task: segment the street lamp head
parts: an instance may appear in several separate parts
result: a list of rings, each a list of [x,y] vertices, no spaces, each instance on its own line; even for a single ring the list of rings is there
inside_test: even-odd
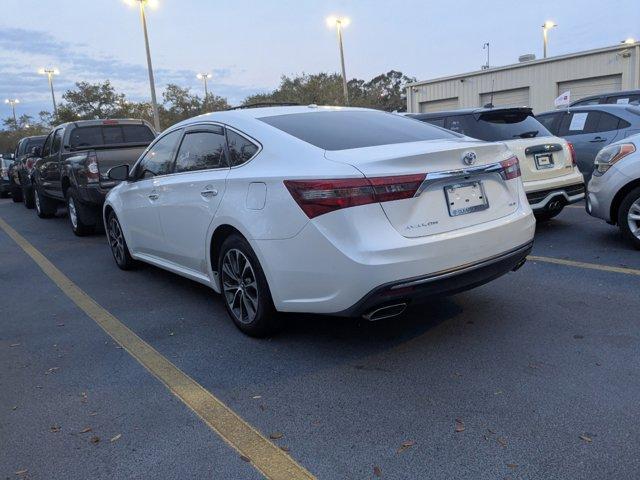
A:
[[[158,6],[158,0],[123,0],[125,4],[130,5],[128,6],[134,7],[141,4],[144,6],[147,6],[152,9],[156,9]]]
[[[546,20],[542,27],[546,30],[550,30],[549,29],[559,26],[556,23],[550,20]]]
[[[5,102],[5,104],[9,104],[14,105],[14,104],[18,104],[21,102],[17,99],[6,99]]]
[[[327,26],[331,28],[336,27],[334,26],[339,26],[343,28],[348,26],[351,22],[350,18],[346,17],[333,16],[329,16],[326,20]]]
[[[209,73],[199,73],[196,75],[197,79],[202,80],[206,78],[207,79],[209,79],[213,76]]]
[[[632,45],[636,43],[636,39],[632,37],[628,37],[628,38],[620,42],[623,44],[628,45]]]
[[[38,70],[38,74],[45,75],[59,75],[60,71],[56,68],[41,68]]]

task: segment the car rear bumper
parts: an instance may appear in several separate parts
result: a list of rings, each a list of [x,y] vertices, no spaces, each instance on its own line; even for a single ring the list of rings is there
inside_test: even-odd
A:
[[[532,192],[527,192],[526,196],[533,211],[539,211],[551,209],[558,209],[565,205],[575,203],[585,198],[585,188],[584,183],[577,183],[577,184],[556,188]]]
[[[599,218],[611,223],[615,223],[617,219],[611,217],[611,208],[614,197],[631,179],[620,172],[614,164],[604,175],[598,176],[592,176],[588,186],[588,190],[587,199],[585,207],[587,212],[592,216]]]

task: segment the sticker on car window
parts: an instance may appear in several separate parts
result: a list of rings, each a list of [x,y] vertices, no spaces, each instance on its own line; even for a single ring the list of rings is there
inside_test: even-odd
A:
[[[584,130],[588,114],[589,113],[574,113],[570,124],[569,131],[580,131]]]
[[[628,104],[629,102],[629,98],[618,98],[616,101],[617,104]]]

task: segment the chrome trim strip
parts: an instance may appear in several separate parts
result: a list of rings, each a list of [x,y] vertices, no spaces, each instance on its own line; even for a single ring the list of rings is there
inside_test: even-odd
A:
[[[455,179],[467,179],[475,176],[479,176],[487,174],[498,173],[504,180],[504,168],[500,161],[493,163],[474,167],[452,170],[433,172],[429,172],[425,179],[419,187],[414,196],[415,197],[419,196],[423,192],[434,184],[440,182]]]
[[[565,198],[567,204],[575,203],[585,198],[586,194],[584,192],[571,196],[570,196],[563,190],[558,190],[551,192],[547,195],[540,201],[535,203],[530,203],[530,207],[535,210],[541,209],[546,207],[549,202],[554,198],[560,196]]]
[[[410,287],[444,279],[481,268],[490,265],[510,256],[526,251],[532,247],[533,241],[527,244],[516,248],[507,252],[493,256],[481,261],[446,270],[440,271],[418,279],[394,285],[389,290],[395,290],[403,288]]]

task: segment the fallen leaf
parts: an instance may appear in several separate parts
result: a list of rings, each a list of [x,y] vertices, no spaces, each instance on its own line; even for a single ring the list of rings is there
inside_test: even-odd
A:
[[[240,459],[246,462],[251,462],[250,458],[244,455],[240,455]]]
[[[373,472],[374,476],[379,477],[383,476],[382,475],[382,473],[380,467],[376,466],[373,467]]]
[[[402,443],[400,447],[397,451],[397,453],[401,453],[411,447],[415,445],[415,441],[411,440],[407,440]]]
[[[85,392],[81,392],[80,397],[81,395],[81,401],[82,403],[86,403],[88,398],[87,393]]]
[[[56,433],[60,431],[61,429],[61,427],[57,425],[52,425],[50,428],[50,430],[51,432]]]
[[[174,336],[174,332],[170,332],[169,335],[170,336]]]
[[[291,449],[287,446],[280,446],[280,448],[282,451],[289,452],[290,450]]]
[[[509,463],[508,465],[507,463],[507,467],[511,469],[515,469],[519,466],[518,465],[513,463]]]
[[[40,389],[44,388],[40,385],[36,385],[35,388]]]
[[[23,470],[19,470],[14,473],[17,475],[23,475],[27,473],[28,471],[28,469],[21,469]]]
[[[279,432],[274,432],[270,434],[270,439],[276,440],[281,438],[284,436],[283,433]]]
[[[12,409],[14,412],[18,407],[17,406],[13,406]]]
[[[57,326],[60,327],[64,326],[66,324],[62,323],[58,323]]]
[[[578,437],[587,443],[591,443],[592,442],[592,438],[584,434],[582,435],[581,435]]]
[[[16,347],[22,345],[19,343],[13,343],[15,344],[10,344],[10,347]]]
[[[49,368],[47,372],[53,373],[54,372],[60,369],[60,367],[51,367],[53,368]]]
[[[89,415],[92,416],[96,416],[97,414],[97,412],[90,412]]]
[[[96,444],[100,442],[100,437],[96,436],[93,436],[90,440],[91,443]]]
[[[502,437],[499,437],[498,436],[497,441],[501,446],[506,448],[507,444],[507,440]]]
[[[83,434],[85,433],[92,432],[92,428],[91,427],[87,427],[85,428],[79,432],[79,434]]]
[[[122,435],[123,434],[118,434],[116,435],[110,439],[110,442],[114,442],[120,439]]]
[[[455,432],[461,432],[465,431],[465,426],[461,419],[456,419],[455,422]]]
[[[584,337],[583,335],[577,334],[572,337],[575,339],[583,339]]]
[[[259,399],[263,397],[260,395],[255,395],[251,398],[255,399]]]
[[[487,431],[491,434],[496,434],[494,433],[496,432],[491,429],[487,429]]]

